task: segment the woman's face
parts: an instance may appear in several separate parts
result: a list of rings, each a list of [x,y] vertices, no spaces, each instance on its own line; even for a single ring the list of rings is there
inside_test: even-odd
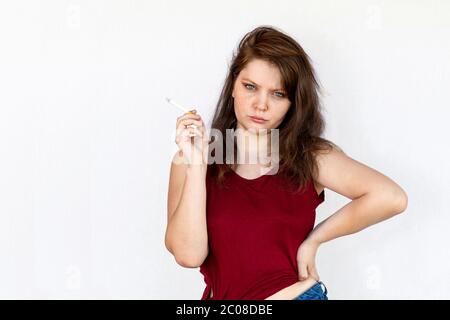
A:
[[[245,68],[241,70],[235,82],[232,93],[234,100],[234,109],[237,120],[237,127],[246,130],[252,128],[257,131],[260,129],[273,129],[278,127],[283,120],[291,104],[287,96],[287,93],[281,84],[282,77],[277,67],[263,60],[258,59],[254,59],[247,64]],[[263,118],[265,121],[259,122],[252,120],[251,116]]]

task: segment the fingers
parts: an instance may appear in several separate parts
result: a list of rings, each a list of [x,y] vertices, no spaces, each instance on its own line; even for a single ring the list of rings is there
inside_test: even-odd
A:
[[[203,133],[202,131],[195,127],[188,127],[185,132],[187,132],[186,134],[190,137],[202,137]]]
[[[182,130],[195,127],[202,127],[204,123],[203,122],[199,116],[191,115],[187,114],[178,119],[177,121],[176,128],[177,133],[181,130]]]
[[[196,114],[196,110],[191,111],[193,112],[188,112],[177,118],[176,128],[177,132],[184,129],[193,128],[197,127],[198,128],[202,127],[204,124],[201,118],[201,116]],[[190,134],[193,134],[192,130]]]
[[[185,113],[181,116],[177,118],[176,127],[176,137],[175,141],[177,144],[184,141],[187,142],[191,141],[191,138],[194,137],[194,138],[199,137],[204,143],[209,142],[209,137],[206,131],[206,127],[200,115],[196,114],[197,110],[195,109]]]
[[[302,281],[307,279],[308,277],[307,267],[306,264],[302,263],[299,266],[299,280]]]
[[[198,128],[194,127],[180,128],[177,134],[176,143],[178,143],[182,141],[191,141],[191,138],[199,138],[204,144],[208,142],[209,142],[209,137],[204,126],[202,126]]]
[[[304,263],[300,263],[299,266],[299,280],[302,281],[303,281],[311,277],[317,281],[321,280],[320,279],[316,268],[315,265],[308,265]]]
[[[200,134],[201,137],[204,132],[204,124],[202,120],[186,119],[184,119],[179,121],[177,128],[177,134],[182,134],[180,135],[186,134],[186,132],[191,136],[195,135]]]
[[[192,124],[198,127],[201,127],[203,125],[203,121],[201,120],[192,119],[188,118],[190,119],[184,119],[179,122],[178,126],[185,126],[192,125]]]
[[[195,114],[191,113],[186,113],[181,116],[177,118],[177,124],[180,120],[189,119],[199,119],[201,118],[200,115]]]
[[[191,112],[188,112],[177,118],[176,127],[178,127],[180,121],[187,119],[194,119],[198,120],[202,118],[200,116],[196,114],[196,110],[195,110]]]
[[[315,266],[310,266],[312,267],[308,267],[309,273],[309,275],[317,281],[321,280],[320,279],[320,278],[317,271]]]

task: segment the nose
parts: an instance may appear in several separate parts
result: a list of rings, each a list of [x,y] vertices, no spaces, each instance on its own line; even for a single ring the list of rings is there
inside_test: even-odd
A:
[[[263,94],[258,97],[258,101],[256,103],[256,108],[262,111],[266,111],[267,109],[267,97]]]

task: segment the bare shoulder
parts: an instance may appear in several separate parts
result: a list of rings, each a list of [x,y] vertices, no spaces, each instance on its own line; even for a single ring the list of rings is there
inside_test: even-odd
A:
[[[341,149],[337,147],[333,147],[332,149],[320,152],[316,155],[316,159],[319,171],[315,182],[320,186],[334,191],[350,199],[355,199],[369,192],[378,192],[395,194],[395,196],[406,197],[406,193],[392,180],[380,172],[350,157]]]

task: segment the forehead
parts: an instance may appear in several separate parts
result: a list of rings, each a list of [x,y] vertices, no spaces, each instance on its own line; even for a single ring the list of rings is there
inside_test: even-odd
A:
[[[263,60],[256,59],[249,62],[240,72],[239,77],[242,80],[249,80],[261,86],[275,89],[279,89],[283,88],[282,81],[282,77],[278,67]]]

